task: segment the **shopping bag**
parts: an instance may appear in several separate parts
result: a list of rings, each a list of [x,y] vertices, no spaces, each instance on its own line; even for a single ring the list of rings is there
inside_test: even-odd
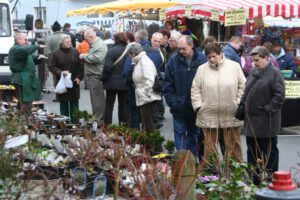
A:
[[[67,90],[65,86],[65,80],[62,72],[61,75],[61,76],[59,81],[57,85],[56,84],[55,93],[62,94],[66,92],[67,92]]]
[[[64,78],[65,83],[65,87],[68,88],[73,88],[73,83],[71,79],[71,73],[68,73]]]

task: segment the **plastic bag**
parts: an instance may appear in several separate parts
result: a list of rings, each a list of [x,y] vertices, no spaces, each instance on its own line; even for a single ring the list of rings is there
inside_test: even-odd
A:
[[[59,81],[57,85],[56,84],[55,93],[62,94],[66,92],[67,92],[67,90],[65,84],[65,80],[62,72],[61,75],[61,76]]]
[[[71,79],[71,73],[68,73],[64,78],[65,83],[65,87],[68,88],[73,88],[73,83]]]

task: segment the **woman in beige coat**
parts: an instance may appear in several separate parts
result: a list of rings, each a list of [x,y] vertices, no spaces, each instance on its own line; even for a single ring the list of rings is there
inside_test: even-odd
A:
[[[196,125],[202,128],[204,133],[204,162],[207,161],[218,152],[218,137],[219,133],[223,134],[225,146],[225,152],[224,159],[229,159],[233,157],[238,161],[243,162],[241,144],[240,133],[242,122],[236,119],[234,116],[244,90],[246,80],[239,64],[224,57],[220,45],[216,43],[206,45],[205,49],[205,53],[209,61],[199,67],[193,81],[191,92],[191,98],[193,107],[197,114]]]
[[[155,128],[154,119],[154,106],[157,100],[161,100],[161,95],[153,90],[154,81],[157,74],[157,71],[154,64],[150,58],[146,54],[141,45],[137,43],[131,43],[129,47],[128,52],[130,55],[134,64],[135,64],[133,73],[132,78],[134,83],[135,89],[136,104],[140,109],[141,119],[143,127],[146,131],[148,133],[152,132]]]

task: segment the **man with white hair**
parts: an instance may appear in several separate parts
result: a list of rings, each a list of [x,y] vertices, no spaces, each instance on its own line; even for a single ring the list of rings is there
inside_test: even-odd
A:
[[[46,58],[42,55],[34,56],[33,53],[39,48],[44,48],[46,45],[28,45],[28,39],[26,34],[22,33],[16,33],[14,37],[15,37],[15,43],[13,47],[9,51],[8,58],[9,56],[9,63],[10,69],[12,73],[11,83],[15,85],[18,101],[19,101],[18,106],[25,114],[30,117],[31,113],[32,102],[36,101],[41,99],[41,94],[39,81],[36,72],[35,66],[42,58]]]
[[[86,74],[90,91],[90,95],[93,114],[97,117],[98,122],[103,123],[104,119],[105,101],[105,96],[104,91],[102,86],[102,82],[100,79],[104,65],[106,55],[108,50],[107,46],[102,39],[98,38],[95,31],[89,29],[85,31],[84,36],[85,40],[89,43],[90,47],[88,53],[80,54],[80,59],[82,59],[84,63],[84,73]]]
[[[172,52],[169,57],[170,57],[176,53],[177,51],[177,43],[178,39],[183,35],[181,33],[175,30],[171,30],[173,31],[170,31],[170,35],[169,44],[171,48]]]

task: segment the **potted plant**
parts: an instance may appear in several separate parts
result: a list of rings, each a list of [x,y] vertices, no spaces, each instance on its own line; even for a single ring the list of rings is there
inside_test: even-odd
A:
[[[168,140],[167,140],[166,144],[164,146],[166,150],[167,150],[169,154],[173,154],[174,153],[175,143],[174,141]]]

